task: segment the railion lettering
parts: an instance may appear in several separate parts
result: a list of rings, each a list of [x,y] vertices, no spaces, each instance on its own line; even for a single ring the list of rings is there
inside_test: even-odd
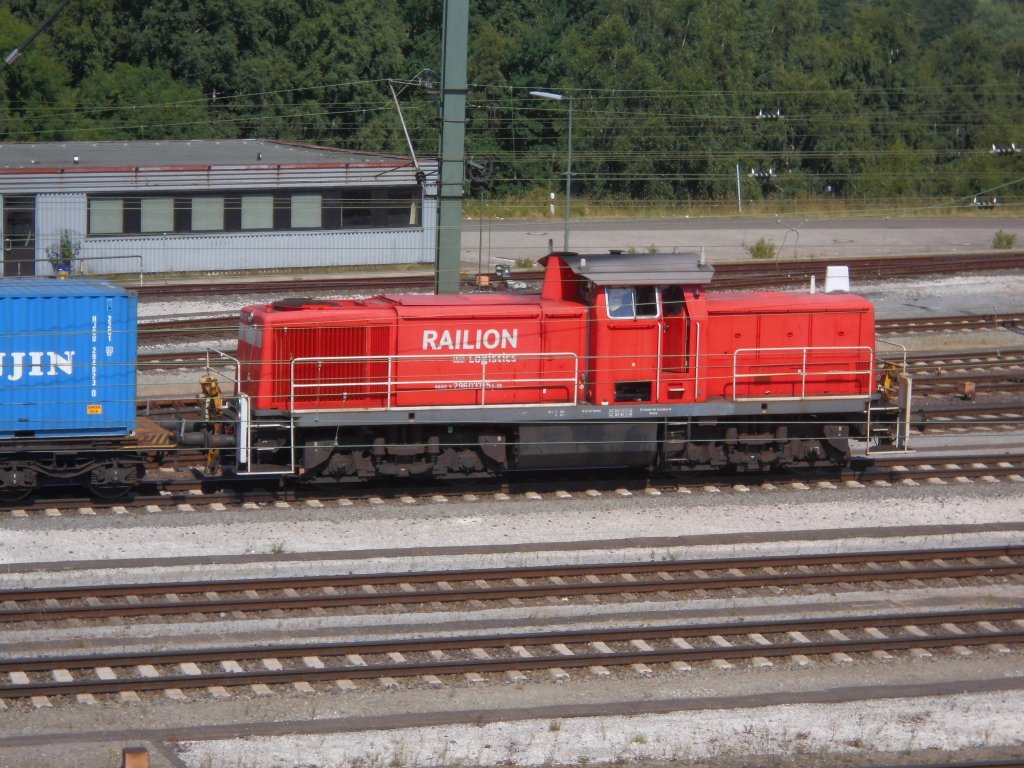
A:
[[[517,349],[518,343],[518,329],[491,329],[427,330],[423,330],[422,349],[434,351],[500,350]]]

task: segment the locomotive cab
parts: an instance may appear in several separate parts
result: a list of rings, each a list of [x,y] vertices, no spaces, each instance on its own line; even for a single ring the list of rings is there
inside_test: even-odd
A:
[[[623,419],[668,416],[660,423],[658,464],[663,467],[732,467],[753,470],[827,462],[844,465],[850,458],[850,437],[870,437],[871,402],[878,397],[875,364],[874,312],[870,301],[855,295],[767,292],[705,293],[715,271],[697,254],[555,254],[546,257],[546,294],[582,301],[588,307],[586,402],[606,409],[610,417]]]
[[[642,258],[618,253],[587,255],[560,253],[547,256],[546,291],[550,282],[569,283],[572,287],[558,292],[563,295],[575,293],[588,307],[588,359],[586,400],[607,407],[619,403],[693,403],[703,399],[698,376],[701,321],[706,317],[702,288],[712,281],[714,270],[697,254],[645,254]]]

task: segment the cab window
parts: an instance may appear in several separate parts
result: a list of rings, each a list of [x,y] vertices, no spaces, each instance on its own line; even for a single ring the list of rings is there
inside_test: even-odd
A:
[[[662,289],[662,296],[663,312],[666,317],[675,316],[682,314],[684,302],[682,288],[678,286],[672,286]]]
[[[616,319],[653,318],[659,316],[658,288],[651,286],[641,286],[632,288],[609,287],[605,289],[607,310],[609,318]]]

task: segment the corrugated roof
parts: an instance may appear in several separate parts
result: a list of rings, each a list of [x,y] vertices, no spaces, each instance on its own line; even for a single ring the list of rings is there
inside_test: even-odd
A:
[[[231,140],[131,141],[81,141],[26,143],[0,143],[0,170],[55,170],[65,168],[113,168],[219,166],[384,164],[404,165],[412,161],[408,157],[346,150],[262,139],[235,139]]]
[[[83,297],[88,296],[122,296],[128,293],[124,288],[102,280],[72,278],[65,280],[42,278],[1,278],[0,283],[0,299],[7,298]]]
[[[572,271],[602,286],[612,285],[629,286],[652,285],[677,285],[702,286],[711,283],[715,268],[706,263],[701,263],[700,253],[682,253],[640,253],[636,254],[614,253],[587,254],[567,253],[552,254],[563,259]]]

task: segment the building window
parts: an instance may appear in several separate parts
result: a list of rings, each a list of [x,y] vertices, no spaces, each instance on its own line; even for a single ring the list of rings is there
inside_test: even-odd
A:
[[[400,227],[419,226],[419,190],[392,189],[387,191],[388,202],[387,209],[387,227]]]
[[[421,191],[419,187],[350,187],[314,191],[285,189],[271,193],[249,194],[234,192],[177,197],[163,195],[89,196],[89,235],[155,234],[160,233],[209,233],[213,232],[363,229],[395,229],[421,226]]]
[[[341,227],[346,228],[402,228],[420,225],[420,192],[417,188],[371,188],[344,190],[342,194],[342,217]]]
[[[89,202],[89,234],[119,234],[123,232],[123,200],[110,198],[91,198]]]
[[[372,226],[374,205],[373,190],[365,189],[351,189],[342,191],[341,204],[341,228],[368,228]]]
[[[242,230],[273,229],[273,195],[246,195],[241,198],[241,215],[240,226]]]
[[[290,208],[290,228],[295,229],[319,229],[322,225],[321,211],[322,207],[322,198],[320,194],[297,193],[291,195]]]
[[[141,231],[146,233],[157,232],[173,232],[175,228],[174,213],[174,198],[141,198]]]
[[[224,231],[224,197],[205,197],[192,197],[191,202],[191,230],[199,232],[206,231]]]

